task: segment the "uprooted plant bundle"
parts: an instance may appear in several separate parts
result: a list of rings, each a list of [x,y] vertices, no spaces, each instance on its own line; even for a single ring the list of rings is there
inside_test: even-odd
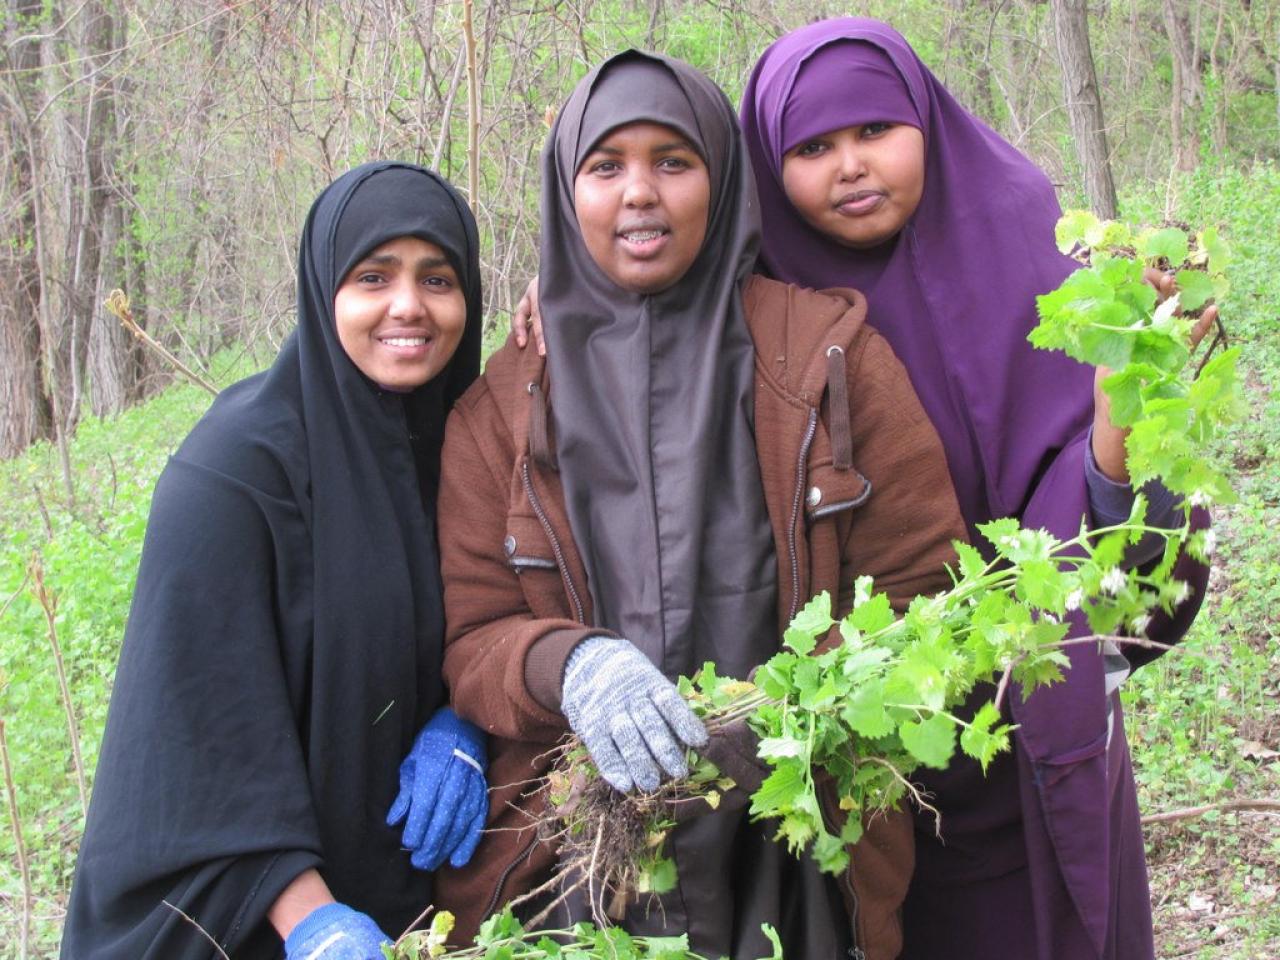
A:
[[[1057,290],[1039,298],[1041,324],[1029,337],[1036,347],[1062,350],[1081,362],[1115,370],[1102,385],[1111,398],[1113,422],[1128,429],[1127,464],[1135,487],[1157,477],[1184,502],[1184,522],[1175,529],[1156,529],[1145,523],[1146,501],[1139,495],[1127,522],[1063,540],[1004,518],[980,526],[988,551],[958,542],[950,590],[916,598],[899,618],[868,577],[857,580],[852,610],[838,620],[826,593],[813,599],[792,621],[779,652],[756,670],[751,681],[721,677],[711,662],[679,686],[714,738],[750,729],[755,752],[769,770],[762,782],[748,785],[751,817],[776,823],[776,838],[793,853],[808,851],[825,872],[842,871],[867,819],[907,798],[930,810],[910,778],[919,767],[946,768],[958,750],[984,767],[1009,746],[1013,728],[1003,720],[1002,701],[1061,679],[1072,644],[1149,644],[1143,634],[1154,610],[1173,611],[1191,592],[1172,575],[1180,553],[1206,562],[1214,550],[1214,533],[1192,525],[1192,508],[1231,500],[1228,479],[1202,454],[1204,444],[1243,412],[1232,349],[1209,358],[1222,329],[1190,378],[1188,336],[1202,307],[1224,292],[1225,247],[1211,230],[1190,238],[1178,227],[1138,231],[1075,211],[1059,222],[1058,245],[1084,264]],[[631,901],[673,888],[676,866],[664,853],[666,835],[681,819],[728,803],[745,804],[747,792],[706,757],[693,757],[691,775],[648,793],[618,794],[596,774],[584,747],[572,737],[560,747],[545,788],[549,802],[541,830],[560,845],[558,874],[530,896],[584,891],[599,926],[577,930],[573,956],[666,956],[627,938],[629,953],[618,954],[603,930]],[[1126,547],[1149,535],[1166,542],[1159,562],[1142,570],[1121,566]],[[1181,292],[1161,304],[1142,276],[1147,266],[1175,272]],[[970,716],[960,708],[979,684],[993,685],[994,696]],[[844,823],[824,818],[819,787],[836,797]],[[1092,636],[1067,638],[1071,616],[1086,617]],[[502,956],[558,956],[563,954],[513,952]],[[466,951],[443,956],[498,956]]]

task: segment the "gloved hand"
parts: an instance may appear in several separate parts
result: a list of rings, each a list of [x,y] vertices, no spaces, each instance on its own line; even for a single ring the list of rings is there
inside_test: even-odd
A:
[[[284,943],[286,960],[383,960],[382,944],[393,942],[369,916],[340,903],[330,903],[315,909],[294,927]]]
[[[484,774],[487,762],[484,733],[446,707],[438,710],[418,735],[400,768],[400,790],[387,815],[387,826],[393,826],[405,819],[402,844],[411,851],[411,862],[417,869],[436,870],[447,856],[452,866],[459,867],[468,862],[480,840],[487,812],[487,785]]]
[[[571,728],[580,737],[604,780],[622,793],[636,786],[645,791],[655,791],[661,780],[660,768],[673,778],[688,775],[685,748],[702,746],[708,738],[704,727],[675,688],[649,660],[625,639],[592,636],[575,647],[566,665],[561,697],[563,712]]]
[[[737,810],[749,805],[751,797],[773,770],[757,753],[759,738],[743,718],[724,725],[715,725],[709,729],[709,740],[698,751],[703,758],[712,762],[721,776],[734,780],[734,786],[720,794],[714,807],[702,796],[683,797],[669,801],[666,808],[669,816],[677,823],[707,815],[713,812],[727,812]]]
[[[759,789],[772,770],[769,764],[758,756],[759,738],[743,718],[717,728],[704,747],[699,750],[700,754],[714,764],[723,776],[734,780],[737,789],[743,791],[748,797]]]

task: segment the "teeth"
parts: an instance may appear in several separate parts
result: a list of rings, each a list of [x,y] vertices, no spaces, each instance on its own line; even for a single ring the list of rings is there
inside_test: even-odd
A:
[[[397,347],[410,347],[424,345],[428,340],[424,337],[415,337],[411,338],[405,337],[399,337],[395,338],[387,338],[383,341],[385,344]]]
[[[662,231],[656,230],[651,230],[647,231],[637,231],[624,234],[625,239],[632,242],[646,242],[657,238],[662,235]]]

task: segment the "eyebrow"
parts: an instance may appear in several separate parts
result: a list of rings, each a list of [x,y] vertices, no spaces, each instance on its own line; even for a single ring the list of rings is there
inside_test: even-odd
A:
[[[678,150],[685,150],[696,153],[696,149],[689,141],[681,139],[676,141],[658,145],[651,149],[651,153],[660,153]],[[602,153],[610,155],[620,155],[624,152],[619,148],[607,146],[598,146],[592,149],[591,153]]]
[[[382,254],[380,255],[371,255],[363,259],[360,264],[371,264],[379,266],[398,264],[401,259],[393,254]],[[446,257],[433,256],[420,259],[413,264],[419,268],[435,268],[450,265]]]

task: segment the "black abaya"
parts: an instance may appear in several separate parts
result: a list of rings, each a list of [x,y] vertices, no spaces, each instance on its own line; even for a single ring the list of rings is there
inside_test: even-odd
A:
[[[265,917],[279,893],[304,869],[318,868],[337,899],[369,914],[394,937],[430,902],[430,876],[414,868],[384,818],[398,788],[397,769],[417,732],[442,699],[439,671],[443,625],[433,514],[442,420],[478,370],[481,317],[476,226],[463,201],[443,180],[415,166],[367,164],[339,179],[320,196],[306,222],[299,259],[298,327],[271,368],[224,391],[171,460],[157,484],[63,940],[63,958],[201,960],[215,956],[214,946],[164,902],[191,916],[234,959],[278,957],[282,944]],[[457,271],[467,303],[467,329],[450,365],[430,383],[408,395],[385,393],[364,377],[341,349],[334,326],[333,299],[344,274],[376,246],[406,234],[440,245]]]

